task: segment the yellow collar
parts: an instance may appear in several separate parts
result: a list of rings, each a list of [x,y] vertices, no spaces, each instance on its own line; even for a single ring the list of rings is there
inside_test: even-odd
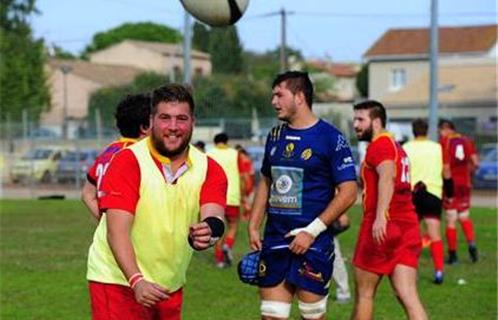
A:
[[[372,141],[373,142],[382,137],[386,137],[393,138],[393,134],[387,131],[384,131],[373,138]]]
[[[148,137],[147,140],[147,145],[150,152],[154,158],[158,160],[161,164],[171,165],[171,159],[162,155],[157,151],[152,142],[150,137]],[[187,157],[186,163],[188,167],[191,167],[190,152],[190,144],[188,147],[189,149]]]

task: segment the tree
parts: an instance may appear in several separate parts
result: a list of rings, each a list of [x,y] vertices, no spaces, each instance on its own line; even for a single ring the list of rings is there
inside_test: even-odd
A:
[[[368,91],[368,81],[369,75],[368,64],[363,64],[356,78],[356,86],[358,90],[358,91],[362,97],[368,97],[369,92]]]
[[[203,24],[196,21],[193,26],[193,30],[192,43],[193,48],[204,52],[209,52],[210,46],[210,31],[208,27]]]
[[[239,74],[246,70],[242,55],[243,49],[238,36],[237,31],[235,26],[228,26],[230,27],[218,28],[211,28],[210,39],[210,47],[209,52],[211,55],[211,59],[213,67],[213,71],[216,73]]]
[[[3,0],[0,4],[0,50],[1,54],[0,65],[0,116],[3,121],[9,114],[12,120],[17,121],[21,119],[23,110],[28,110],[31,120],[38,120],[41,112],[50,107],[50,96],[44,72],[45,57],[43,40],[34,39],[29,21],[31,15],[38,13],[35,6],[35,0]]]
[[[90,53],[101,50],[127,39],[155,42],[172,43],[177,43],[181,41],[182,37],[178,31],[167,26],[144,21],[143,23],[126,23],[107,31],[98,33],[94,35],[91,43],[84,50],[83,56],[86,56]]]

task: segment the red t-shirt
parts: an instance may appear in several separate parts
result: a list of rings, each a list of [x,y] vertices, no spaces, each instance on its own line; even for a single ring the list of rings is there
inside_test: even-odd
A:
[[[375,220],[378,197],[378,182],[379,178],[375,168],[384,161],[391,160],[395,162],[396,173],[394,187],[394,192],[388,210],[388,217],[392,220],[417,220],[412,201],[409,167],[408,157],[400,145],[388,134],[382,134],[371,142],[367,149],[364,161],[362,165],[362,177],[364,188],[363,196],[364,220]]]
[[[87,172],[87,179],[90,183],[99,188],[103,175],[104,175],[109,163],[117,152],[131,145],[136,142],[136,139],[122,138],[113,142],[105,148],[101,155],[100,153],[94,162]]]
[[[250,195],[254,189],[255,172],[254,169],[252,161],[249,157],[241,153],[239,153],[238,164],[240,173],[243,174],[248,174],[249,178],[246,182],[245,189],[245,195]]]
[[[134,214],[139,199],[139,195],[141,176],[138,162],[132,150],[126,149],[115,156],[104,177],[101,189],[103,193],[101,200],[101,207],[103,210],[110,209],[120,209]],[[208,165],[206,177],[201,189],[200,200],[200,205],[208,203],[215,203],[226,207],[226,194],[228,182],[225,174],[221,166],[212,159],[208,157]],[[163,174],[162,163],[154,157],[153,158],[158,170]]]
[[[455,185],[471,187],[471,177],[472,167],[471,156],[476,154],[476,149],[472,140],[462,135],[456,133],[441,139],[441,144],[443,152],[443,163],[450,166],[451,175]]]

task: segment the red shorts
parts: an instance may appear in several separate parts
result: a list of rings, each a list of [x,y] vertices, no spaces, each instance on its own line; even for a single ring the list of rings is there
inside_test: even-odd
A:
[[[454,188],[454,196],[450,203],[446,197],[443,202],[445,210],[455,210],[458,212],[462,212],[468,210],[470,207],[471,187],[467,186],[463,186],[455,185]]]
[[[372,233],[372,229],[373,221],[363,221],[360,228],[359,235],[353,259],[353,265],[367,271],[378,274],[388,275],[393,272],[396,265],[400,264],[416,268],[418,267],[418,262],[421,251],[421,239],[418,221],[395,221],[389,220],[387,223],[387,233],[385,241],[381,244],[374,243]]]
[[[95,282],[89,280],[89,287],[91,304],[92,320],[118,320],[122,319],[137,320],[180,320],[183,295],[182,289],[170,294],[170,298],[165,300],[161,301],[151,308],[148,308],[138,303],[135,299],[133,290],[129,287],[120,285]]]
[[[236,220],[239,218],[240,211],[240,207],[238,206],[227,206],[226,208],[225,215],[227,219],[231,221]]]

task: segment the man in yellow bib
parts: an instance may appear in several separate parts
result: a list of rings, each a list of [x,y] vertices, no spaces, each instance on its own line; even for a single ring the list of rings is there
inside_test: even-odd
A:
[[[233,259],[232,250],[235,240],[240,211],[241,197],[241,191],[243,188],[240,170],[241,159],[239,153],[236,149],[229,147],[228,142],[229,138],[227,134],[223,132],[214,136],[214,147],[206,153],[220,164],[227,176],[228,181],[227,200],[226,217],[228,224],[228,229],[224,239],[219,241],[215,246],[215,259],[217,267],[221,268],[230,266]]]
[[[227,180],[222,168],[213,160],[190,144],[194,122],[194,101],[189,91],[181,85],[171,84],[154,90],[152,98],[151,123],[151,136],[116,154],[111,163],[102,182],[101,207],[104,213],[96,230],[89,252],[87,277],[89,285],[93,319],[160,319],[174,320],[181,319],[182,291],[193,250],[203,250],[209,248],[223,235],[224,227],[223,218],[226,205]]]

